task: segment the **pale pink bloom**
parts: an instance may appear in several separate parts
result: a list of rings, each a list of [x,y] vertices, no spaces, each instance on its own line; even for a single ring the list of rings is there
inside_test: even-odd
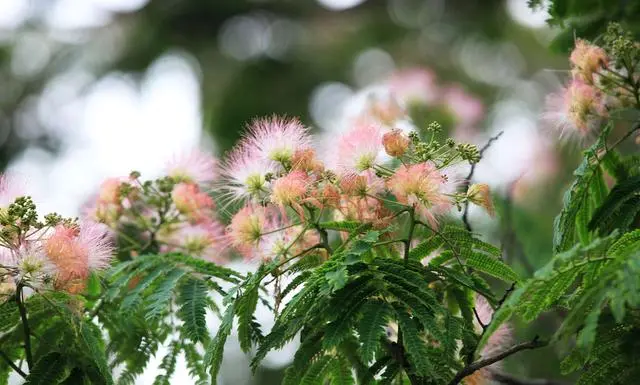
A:
[[[217,221],[208,221],[203,223],[193,224],[184,224],[170,234],[167,240],[169,245],[168,251],[180,250],[194,256],[219,263],[225,261],[225,239],[224,226]]]
[[[448,212],[452,206],[451,199],[446,195],[447,185],[447,180],[439,171],[433,163],[428,162],[408,166],[404,165],[397,169],[395,173],[387,181],[387,186],[400,203],[416,207],[417,213],[426,220],[433,228],[437,227],[438,217]]]
[[[102,203],[111,204],[120,204],[120,198],[121,184],[127,181],[127,179],[119,177],[106,178],[101,184],[98,193],[98,201]]]
[[[382,194],[385,189],[385,183],[383,179],[378,177],[373,171],[369,170],[361,173],[360,175],[351,173],[342,176],[339,181],[339,185],[343,193],[352,196],[361,196]]]
[[[114,247],[113,238],[111,233],[106,225],[87,221],[82,221],[79,226],[79,232],[77,241],[81,248],[86,252],[88,267],[91,270],[103,270],[109,267],[114,253]]]
[[[47,256],[41,242],[35,241],[24,241],[12,254],[13,264],[9,264],[9,266],[13,265],[18,270],[20,277],[16,277],[17,280],[22,279],[27,279],[32,283],[38,283],[47,277],[53,276],[57,271],[56,267]]]
[[[195,150],[175,156],[166,164],[166,171],[167,175],[179,181],[194,183],[201,185],[210,183],[217,177],[217,162],[212,156],[199,150]]]
[[[371,169],[375,165],[380,153],[383,149],[382,140],[382,132],[376,125],[357,125],[340,137],[337,141],[337,150],[336,159],[339,171],[344,174],[353,173],[358,173]]]
[[[400,101],[405,104],[417,103],[424,104],[431,104],[437,100],[439,92],[436,82],[436,78],[434,74],[431,70],[423,68],[413,68],[400,71],[393,74],[389,80],[389,84],[392,94]]]
[[[241,201],[250,199],[255,201],[263,199],[268,195],[270,182],[266,179],[268,175],[273,175],[280,169],[276,162],[262,157],[259,152],[255,147],[246,145],[246,143],[241,143],[234,148],[224,162],[221,173],[222,178],[219,187],[223,194],[223,198],[231,202]]]
[[[597,89],[579,80],[572,80],[569,85],[557,93],[550,95],[546,101],[546,111],[541,118],[554,126],[561,131],[561,136],[568,135],[577,135],[583,137],[587,136],[590,132],[596,128],[601,118],[606,116],[606,110],[601,95]]]
[[[290,205],[297,202],[304,197],[308,190],[310,179],[306,173],[302,171],[294,171],[275,180],[272,185],[272,193],[271,198],[272,202],[281,206]]]
[[[305,230],[303,226],[292,226],[287,218],[277,214],[272,210],[266,218],[264,225],[263,234],[254,242],[238,249],[247,260],[259,260],[267,262],[276,259],[283,259],[289,256],[298,254],[307,248],[319,243],[319,237],[315,231]]]
[[[249,130],[246,136],[243,140],[243,144],[253,151],[257,152],[256,156],[273,161],[286,164],[291,162],[292,158],[296,151],[311,147],[311,140],[307,129],[299,120],[274,116],[267,118],[257,119],[251,123]]]
[[[575,47],[570,56],[570,61],[572,65],[572,73],[574,77],[589,84],[593,84],[594,80],[594,76],[600,69],[604,68],[608,65],[609,59],[605,50],[582,39],[578,39],[576,42]]]
[[[172,192],[172,199],[175,206],[178,211],[186,216],[191,222],[197,222],[205,220],[211,216],[211,211],[214,207],[214,203],[212,199],[208,194],[201,191],[197,185],[189,183],[180,183],[175,185]]]
[[[4,174],[0,174],[0,207],[5,207],[14,202],[16,198],[20,197],[25,195],[25,186],[23,181],[16,177],[12,175]]]
[[[102,223],[112,228],[117,227],[118,221],[121,217],[123,208],[120,204],[108,203],[97,201],[83,209],[83,218],[92,221]]]
[[[477,98],[467,92],[461,86],[451,86],[444,91],[443,98],[443,103],[446,107],[454,116],[457,123],[462,126],[472,126],[478,123],[482,118],[484,114],[484,106],[480,99]]]
[[[83,285],[77,281],[86,280],[90,270],[99,270],[108,267],[114,251],[110,235],[106,226],[92,222],[85,222],[77,226],[70,226],[60,225],[56,226],[52,234],[44,242],[44,251],[49,259],[57,267],[57,280],[59,285],[66,288],[70,283],[74,289]]]
[[[372,224],[374,228],[379,229],[388,227],[393,213],[386,208],[381,201],[373,197],[367,196],[363,197],[359,196],[351,196],[343,195],[340,204],[340,208],[335,214],[337,220],[352,220]]]
[[[291,165],[293,170],[299,170],[309,172],[321,173],[324,169],[324,165],[321,161],[317,159],[316,151],[311,148],[297,150],[294,154],[291,161]]]
[[[227,229],[228,243],[235,247],[246,246],[258,241],[265,230],[268,222],[266,209],[261,206],[249,204],[238,211],[233,217],[230,224]]]

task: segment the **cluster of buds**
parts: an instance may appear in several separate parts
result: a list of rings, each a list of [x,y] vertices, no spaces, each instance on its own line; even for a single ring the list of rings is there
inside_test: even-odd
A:
[[[594,132],[600,125],[601,120],[610,115],[611,110],[631,107],[640,109],[640,74],[636,71],[640,60],[640,44],[634,41],[630,34],[624,32],[618,24],[611,24],[605,34],[603,47],[578,38],[569,59],[571,66],[571,80],[559,93],[551,95],[547,100],[547,111],[543,117],[563,133],[585,137]]]
[[[128,177],[110,178],[102,183],[97,197],[88,208],[86,215],[89,219],[105,224],[116,234],[122,250],[128,250],[130,256],[148,252],[181,252],[215,261],[222,261],[224,255],[224,226],[217,220],[214,201],[206,191],[210,188],[216,177],[216,162],[211,156],[196,151],[174,158],[167,166],[165,175],[155,180],[142,180],[139,172],[132,172]]]
[[[435,139],[437,134],[441,132],[442,128],[440,124],[436,122],[431,122],[427,128],[428,140],[423,140],[417,131],[411,131],[407,136],[400,129],[395,129],[383,135],[383,141],[384,149],[387,154],[400,160],[415,161],[432,161],[442,168],[461,160],[466,161],[472,164],[478,162],[480,158],[480,153],[476,145],[465,143],[458,143],[453,139],[449,138],[445,140],[444,144]]]
[[[17,196],[12,203],[0,208],[0,293],[2,302],[22,288],[27,287],[33,291],[46,290],[56,290],[77,293],[83,292],[91,272],[97,270],[101,270],[109,266],[113,253],[111,238],[105,226],[91,222],[79,222],[75,219],[63,218],[56,213],[46,215],[43,221],[39,220],[35,204],[29,197]],[[2,189],[8,189],[8,184],[3,180]],[[4,195],[7,191],[0,191],[0,195]]]

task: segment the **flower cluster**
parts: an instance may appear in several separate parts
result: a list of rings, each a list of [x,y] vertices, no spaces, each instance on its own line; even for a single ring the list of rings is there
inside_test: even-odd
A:
[[[215,261],[222,261],[224,254],[224,227],[216,218],[214,199],[205,191],[213,184],[217,175],[217,165],[214,158],[199,151],[194,151],[174,158],[167,165],[164,176],[153,181],[142,181],[138,172],[133,172],[129,177],[109,178],[102,183],[97,197],[90,205],[85,214],[88,219],[105,224],[116,234],[122,250],[129,250],[129,256],[147,252],[181,252]]]
[[[0,208],[0,290],[3,300],[20,288],[28,287],[33,290],[50,289],[65,291],[71,293],[79,293],[84,290],[91,271],[102,270],[109,265],[113,252],[111,239],[105,226],[90,222],[80,222],[70,219],[65,219],[56,214],[45,215],[44,221],[39,221],[35,205],[30,197],[14,196],[13,203],[3,204]],[[2,177],[0,194],[5,202],[16,192],[12,190],[11,182]]]
[[[222,176],[218,189],[228,205],[242,203],[243,207],[233,216],[227,231],[227,242],[247,258],[269,260],[287,258],[327,242],[317,224],[322,220],[356,221],[380,228],[389,227],[397,216],[398,208],[414,211],[417,217],[435,229],[440,219],[463,202],[476,203],[492,211],[487,185],[476,185],[467,192],[457,192],[455,180],[450,174],[450,166],[459,161],[475,162],[480,158],[476,146],[456,143],[452,140],[441,143],[434,139],[441,128],[438,124],[431,124],[423,136],[416,132],[406,135],[401,131],[369,122],[358,122],[337,138],[323,151],[318,150],[307,128],[295,119],[272,117],[253,121],[246,135],[222,163]]]
[[[616,24],[612,24],[607,33],[602,47],[581,39],[577,40],[569,59],[571,67],[571,79],[561,91],[548,97],[544,119],[560,130],[562,134],[585,137],[594,132],[600,125],[601,121],[609,116],[611,110],[633,107],[640,108],[640,74],[635,70],[640,62],[640,46],[634,44],[631,37],[621,32]]]

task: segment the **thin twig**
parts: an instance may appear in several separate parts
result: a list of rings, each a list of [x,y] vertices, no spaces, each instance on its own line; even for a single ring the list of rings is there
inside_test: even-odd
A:
[[[468,191],[471,181],[475,172],[476,166],[482,158],[485,152],[492,144],[494,142],[500,138],[505,131],[502,131],[490,138],[484,146],[480,149],[479,154],[479,158],[478,162],[472,164],[469,173],[464,180],[465,191]],[[473,231],[468,220],[469,201],[467,199],[464,203],[464,208],[462,218],[465,228],[469,231]]]
[[[547,346],[548,342],[544,341],[540,341],[537,336],[531,341],[527,342],[512,346],[512,347],[502,352],[488,358],[477,361],[461,369],[456,375],[447,385],[454,385],[458,384],[466,377],[483,368],[500,361],[514,354],[523,350],[535,349]]]
[[[2,351],[0,351],[0,357],[2,357],[8,365],[22,377],[26,379],[27,375],[24,371],[22,371],[20,367],[19,367],[11,360],[9,356],[8,356]]]
[[[33,364],[33,359],[32,355],[31,346],[30,335],[31,335],[27,316],[27,312],[23,302],[22,296],[22,292],[23,286],[18,284],[18,289],[16,292],[16,301],[19,311],[21,319],[23,325],[24,339],[24,346],[27,363],[29,369],[31,369]]]
[[[483,333],[486,329],[488,325],[483,322],[476,309],[476,307],[473,307],[473,311],[477,321],[483,330]]]

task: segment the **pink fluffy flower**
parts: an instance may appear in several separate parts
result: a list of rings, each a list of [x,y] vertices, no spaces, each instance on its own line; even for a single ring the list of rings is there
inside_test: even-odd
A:
[[[594,76],[600,69],[604,68],[608,65],[609,59],[604,49],[595,45],[591,44],[584,40],[578,39],[576,42],[575,47],[570,56],[570,61],[572,65],[572,73],[574,77],[589,84],[593,84],[594,80]]]
[[[299,120],[273,116],[269,118],[257,119],[251,123],[247,136],[243,139],[244,145],[256,152],[258,157],[285,164],[291,163],[292,158],[296,151],[310,147],[311,141],[307,128],[301,124]]]
[[[57,271],[56,267],[50,260],[45,253],[41,242],[33,241],[25,241],[13,251],[8,253],[10,262],[7,264],[3,263],[3,265],[15,267],[21,276],[21,279],[27,279],[33,283],[40,282],[47,277],[54,275]]]
[[[384,180],[371,171],[366,171],[361,174],[363,175],[353,174],[346,174],[340,179],[339,184],[342,192],[350,196],[356,196],[363,197],[369,195],[374,195],[384,193]]]
[[[297,202],[306,195],[309,184],[309,177],[304,171],[294,171],[273,181],[271,200],[276,204],[283,206],[291,205]]]
[[[433,163],[426,162],[408,166],[404,165],[397,169],[393,176],[388,179],[387,186],[398,200],[399,202],[416,207],[419,214],[433,227],[437,227],[437,217],[444,214],[449,211],[452,205],[450,198],[446,194],[446,179],[437,169]]]
[[[57,272],[56,284],[60,287],[72,292],[81,291],[84,287],[84,282],[88,276],[90,271],[103,269],[108,266],[113,254],[113,247],[106,226],[96,223],[86,222],[76,226],[57,225],[50,237],[44,241],[44,251],[49,260],[56,266]]]
[[[214,203],[211,197],[207,194],[201,191],[197,185],[189,183],[180,183],[175,185],[172,192],[172,199],[178,211],[186,216],[191,222],[197,222],[205,220],[211,216],[211,210],[214,206]]]
[[[265,198],[269,192],[269,182],[266,176],[273,175],[278,169],[277,162],[261,157],[260,152],[255,147],[246,145],[246,143],[242,143],[234,148],[223,164],[221,174],[222,178],[219,188],[222,192],[223,198],[231,202],[249,200],[259,200]]]
[[[210,155],[198,150],[194,150],[175,156],[166,166],[166,171],[167,175],[179,181],[200,184],[200,185],[207,184],[213,181],[217,177],[216,166],[216,160]]]
[[[267,223],[267,213],[265,207],[250,204],[239,210],[233,217],[230,224],[227,229],[227,235],[229,243],[233,246],[237,247],[246,246],[258,241],[265,230]]]
[[[167,240],[170,247],[168,251],[180,250],[194,256],[219,263],[225,261],[225,241],[224,226],[220,223],[216,221],[206,221],[206,222],[195,224],[186,224],[181,226],[176,230],[171,233]]]
[[[103,203],[120,204],[120,196],[121,186],[124,181],[125,183],[125,178],[117,178],[108,178],[103,181],[100,186],[98,196],[98,200]]]
[[[443,98],[443,102],[446,107],[454,116],[458,124],[465,127],[472,126],[478,123],[482,118],[484,114],[484,107],[481,101],[467,92],[461,86],[451,86],[444,91]]]
[[[434,73],[428,69],[422,68],[413,68],[400,71],[392,75],[389,81],[389,85],[392,93],[397,99],[406,104],[416,103],[425,104],[432,104],[438,97],[438,90]]]
[[[599,121],[601,117],[606,116],[606,110],[601,95],[597,89],[579,80],[572,80],[569,85],[557,93],[550,95],[546,101],[546,111],[543,115],[543,119],[561,131],[561,136],[566,135],[577,135],[583,137],[587,136],[595,127]]]
[[[388,155],[395,157],[401,157],[407,150],[410,144],[410,139],[405,135],[399,129],[395,129],[391,131],[384,134],[382,139],[385,150]]]
[[[352,129],[340,137],[337,142],[337,163],[339,171],[343,173],[358,173],[371,169],[375,164],[378,159],[380,153],[383,149],[382,138],[382,132],[376,125],[364,124],[362,125],[357,125]]]

